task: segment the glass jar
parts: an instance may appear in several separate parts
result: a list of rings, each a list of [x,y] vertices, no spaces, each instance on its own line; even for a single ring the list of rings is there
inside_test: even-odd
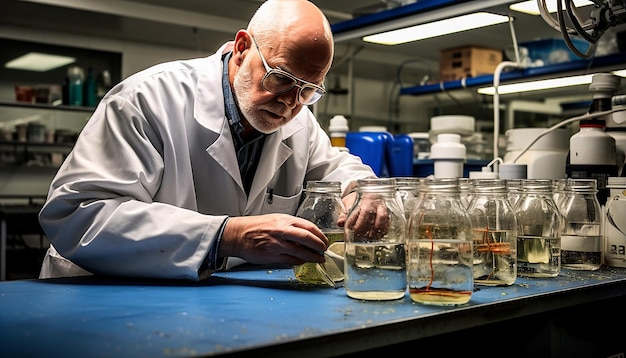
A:
[[[553,199],[551,179],[526,179],[522,181],[521,194],[514,208],[518,224],[517,256],[518,276],[533,277],[557,277],[561,267],[560,253],[561,237],[560,230],[561,220],[559,210],[556,206]]]
[[[395,177],[396,187],[396,191],[398,199],[400,203],[405,214],[405,219],[409,220],[408,218],[414,209],[416,204],[416,199],[419,195],[419,189],[420,179],[416,177]]]
[[[469,302],[473,291],[473,256],[470,218],[460,199],[459,178],[436,178],[424,180],[422,187],[422,196],[418,206],[411,216],[408,226],[407,257],[407,272],[409,293],[412,301],[425,304],[440,305],[457,305]]]
[[[524,179],[505,179],[506,183],[507,193],[507,198],[509,201],[512,207],[514,208],[516,203],[518,200],[521,194],[521,189],[522,183]]]
[[[475,284],[495,286],[506,286],[511,285],[515,282],[517,275],[517,223],[514,210],[507,198],[507,193],[505,179],[472,179],[472,198],[468,207],[468,213],[472,227],[473,247],[473,271]]]
[[[564,179],[562,178],[560,179],[553,179],[552,183],[552,187],[553,199],[557,207],[560,210],[564,199],[567,192],[567,187],[566,189],[568,179]]]
[[[596,179],[567,179],[560,208],[562,217],[561,234],[561,267],[574,270],[596,270],[600,268],[602,263],[602,211],[597,196]]]
[[[347,295],[352,298],[366,300],[391,300],[403,298],[406,293],[405,229],[406,223],[404,212],[400,206],[396,195],[395,178],[372,178],[358,180],[356,201],[349,211],[345,226],[345,261],[344,270],[345,276],[344,285]]]
[[[336,282],[340,282],[344,279],[343,270],[343,253],[344,229],[338,225],[338,218],[347,211],[341,199],[341,183],[337,181],[307,181],[306,194],[295,216],[306,219],[317,225],[329,240],[328,248],[325,254],[326,262],[322,264],[311,262],[294,266],[294,273],[297,281],[313,284],[327,284],[334,287]]]
[[[472,183],[469,178],[458,178],[459,180],[460,199],[462,204],[464,208],[468,207],[471,200],[472,192]]]

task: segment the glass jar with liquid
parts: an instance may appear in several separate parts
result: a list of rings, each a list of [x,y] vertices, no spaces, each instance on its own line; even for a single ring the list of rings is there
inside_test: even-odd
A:
[[[474,261],[473,262],[474,283],[479,285],[500,286],[508,286],[515,283],[517,275],[517,223],[514,210],[507,198],[506,179],[472,179],[472,198],[468,206],[468,212],[472,228]]]
[[[602,211],[597,196],[596,179],[568,179],[565,184],[560,206],[560,211],[562,216],[561,243],[561,267],[573,270],[598,270],[602,264],[602,235],[603,231],[602,222]]]
[[[306,219],[316,224],[329,240],[328,248],[325,254],[326,262],[322,264],[311,262],[294,266],[294,273],[297,281],[314,284],[327,284],[334,287],[336,282],[340,282],[344,279],[343,270],[343,257],[344,229],[338,225],[338,220],[341,215],[345,215],[346,210],[341,199],[341,183],[337,181],[307,181],[305,198],[297,211],[296,216]]]
[[[357,197],[355,203],[349,211],[345,226],[345,261],[344,270],[345,276],[344,285],[347,295],[352,298],[366,300],[393,300],[403,298],[406,293],[407,277],[406,279],[405,238],[406,220],[396,195],[395,178],[372,178],[358,180]]]
[[[396,185],[396,191],[398,199],[400,203],[405,214],[405,219],[409,220],[408,219],[410,215],[415,208],[419,194],[419,187],[421,179],[416,177],[395,177]]]
[[[517,254],[518,276],[531,277],[556,277],[560,273],[561,263],[561,235],[560,231],[561,221],[560,213],[553,199],[552,184],[552,179],[524,179],[522,184],[520,197],[514,207],[518,225]]]
[[[421,199],[408,222],[407,263],[408,289],[412,301],[425,304],[438,305],[458,305],[467,303],[471,298],[473,290],[473,259],[471,222],[465,206],[461,203],[459,182],[458,178],[437,178],[423,180]]]

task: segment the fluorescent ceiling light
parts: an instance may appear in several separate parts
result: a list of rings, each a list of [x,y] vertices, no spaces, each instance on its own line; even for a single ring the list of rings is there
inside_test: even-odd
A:
[[[593,74],[586,75],[572,76],[567,77],[533,81],[510,84],[498,85],[498,94],[507,94],[532,91],[542,90],[565,87],[588,84],[592,83],[592,78]],[[495,91],[494,86],[476,89],[479,94],[494,95]],[[611,72],[614,74],[622,77],[626,76],[626,70],[618,71]]]
[[[455,33],[496,24],[508,22],[507,16],[484,12],[474,13],[414,26],[404,28],[376,34],[363,37],[363,41],[387,45],[395,45],[408,42]]]
[[[532,0],[528,1],[525,1],[513,4],[509,6],[510,9],[516,11],[525,13],[533,15],[540,15],[540,13],[537,2],[536,0]],[[557,4],[555,0],[547,0],[546,5],[550,13],[553,13],[557,11]],[[593,5],[592,1],[586,0],[574,0],[573,3],[576,7],[581,7],[591,5]],[[565,9],[565,5],[563,5],[563,9]]]
[[[626,69],[622,70],[617,70],[612,72],[614,75],[622,77],[626,77]]]
[[[21,56],[10,61],[5,64],[5,68],[17,69],[41,72],[43,72],[69,64],[75,62],[75,58],[71,57],[47,54],[43,53],[31,52]]]

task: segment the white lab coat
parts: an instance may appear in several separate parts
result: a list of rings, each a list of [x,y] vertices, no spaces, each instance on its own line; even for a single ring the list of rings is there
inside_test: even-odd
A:
[[[210,274],[204,262],[210,246],[227,216],[243,216],[278,212],[295,214],[302,194],[302,185],[308,180],[340,180],[345,193],[352,188],[356,179],[375,176],[373,172],[356,157],[332,147],[327,135],[306,106],[291,122],[267,137],[249,196],[244,192],[233,143],[223,104],[221,55],[233,47],[228,42],[210,57],[160,64],[129,77],[111,90],[100,103],[81,133],[73,149],[51,183],[48,198],[39,215],[40,222],[51,244],[40,273],[41,278],[97,274],[137,277],[199,280]],[[268,189],[273,189],[273,200],[268,201]]]

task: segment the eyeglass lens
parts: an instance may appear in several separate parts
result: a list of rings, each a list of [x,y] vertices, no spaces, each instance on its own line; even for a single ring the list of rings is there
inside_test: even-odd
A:
[[[275,94],[279,94],[287,92],[297,86],[300,87],[298,93],[300,102],[305,105],[315,103],[324,94],[315,89],[317,88],[306,86],[308,85],[299,86],[296,80],[285,73],[281,73],[275,69],[271,69],[266,75],[263,80],[262,84],[265,89]]]

